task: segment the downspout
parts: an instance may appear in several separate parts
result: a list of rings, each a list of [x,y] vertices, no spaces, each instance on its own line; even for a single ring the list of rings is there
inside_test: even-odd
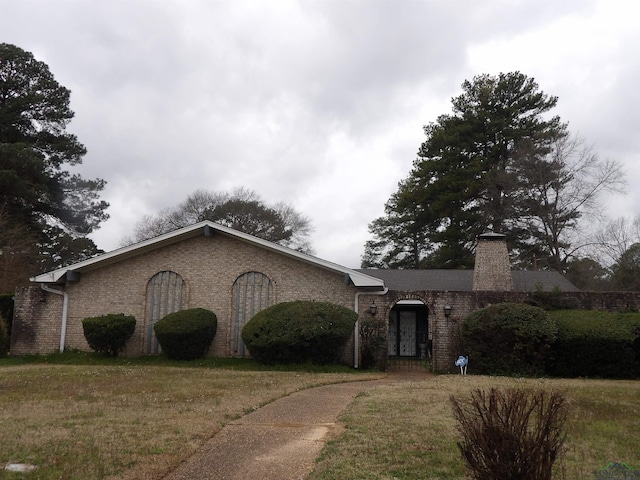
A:
[[[358,362],[359,358],[359,299],[360,295],[385,295],[388,291],[388,287],[385,286],[383,290],[379,292],[357,292],[355,295],[355,306],[354,310],[358,315],[355,325],[354,332],[354,368],[356,369],[360,367]]]
[[[68,310],[68,295],[66,292],[48,287],[44,284],[40,284],[43,291],[63,296],[63,306],[61,326],[61,333],[59,349],[60,353],[63,353],[65,344],[66,337],[66,333]]]

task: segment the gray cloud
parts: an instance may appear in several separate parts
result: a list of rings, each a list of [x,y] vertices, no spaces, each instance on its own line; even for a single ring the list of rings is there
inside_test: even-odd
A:
[[[603,156],[624,159],[632,179],[638,180],[638,95],[634,88],[640,75],[636,49],[638,34],[627,19],[637,17],[637,7],[615,0],[525,2],[500,0],[330,2],[326,1],[206,1],[96,0],[0,0],[0,41],[14,43],[47,63],[59,82],[71,89],[76,118],[69,127],[90,150],[80,170],[84,176],[104,178],[108,183],[103,198],[111,203],[111,218],[93,237],[101,248],[113,249],[141,216],[176,204],[196,189],[228,190],[241,185],[258,191],[268,202],[287,201],[311,218],[316,228],[313,240],[318,256],[349,266],[357,267],[367,235],[367,224],[383,212],[383,206],[399,180],[407,175],[423,137],[422,126],[450,111],[450,98],[459,93],[460,84],[472,75],[518,69],[537,78],[542,89],[561,98],[557,113],[591,142]],[[625,214],[639,214],[633,193],[624,199]]]

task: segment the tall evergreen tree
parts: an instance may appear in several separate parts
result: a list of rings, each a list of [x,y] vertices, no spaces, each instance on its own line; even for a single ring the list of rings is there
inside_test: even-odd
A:
[[[374,220],[369,226],[369,231],[376,239],[367,241],[364,254],[361,260],[361,267],[368,268],[421,269],[425,257],[429,252],[430,245],[427,233],[430,226],[436,225],[435,219],[427,217],[430,212],[424,210],[416,202],[406,201],[407,193],[412,191],[414,187],[411,183],[411,178],[399,183],[398,190],[385,205],[385,216]]]
[[[438,121],[424,128],[428,139],[421,145],[411,176],[415,177],[420,189],[415,200],[431,209],[441,221],[439,230],[433,239],[441,250],[462,253],[459,263],[461,267],[467,264],[477,235],[488,230],[505,234],[513,247],[522,247],[528,237],[518,220],[523,216],[522,193],[522,158],[540,158],[549,153],[555,140],[566,135],[565,125],[556,116],[546,121],[542,116],[556,105],[557,99],[541,92],[534,80],[516,72],[496,76],[482,75],[462,84],[463,94],[453,99],[453,114],[439,117]]]
[[[46,64],[35,59],[33,55],[13,45],[2,43],[0,47],[0,207],[6,223],[14,228],[22,228],[35,244],[40,245],[42,252],[49,251],[55,246],[46,235],[48,228],[55,227],[61,230],[65,242],[84,237],[109,216],[105,213],[108,203],[99,200],[98,195],[105,185],[103,179],[87,180],[76,174],[71,174],[65,167],[80,164],[87,150],[74,135],[65,130],[74,114],[70,108],[70,91],[57,82]],[[60,261],[55,265],[75,260],[66,256],[63,252],[55,252]],[[97,250],[90,240],[86,240],[92,245],[87,245],[90,251]],[[25,277],[36,272],[26,270]]]
[[[462,85],[463,93],[452,99],[452,113],[438,117],[437,121],[424,127],[427,139],[421,146],[411,171],[386,206],[385,216],[375,220],[369,226],[375,239],[366,243],[363,265],[390,266],[398,262],[398,240],[389,234],[409,227],[399,227],[408,212],[419,211],[422,219],[418,224],[411,224],[413,235],[421,238],[419,261],[410,268],[467,268],[473,264],[473,252],[477,236],[487,230],[506,234],[511,249],[525,267],[533,258],[546,260],[545,266],[558,267],[566,229],[572,228],[586,206],[592,204],[597,193],[616,183],[619,173],[615,164],[606,164],[608,175],[589,177],[597,172],[593,169],[583,169],[579,182],[574,166],[589,163],[602,167],[596,156],[585,156],[589,161],[572,163],[566,153],[568,130],[558,116],[550,116],[549,112],[556,106],[557,98],[543,93],[534,80],[519,72],[495,75],[480,75]]]

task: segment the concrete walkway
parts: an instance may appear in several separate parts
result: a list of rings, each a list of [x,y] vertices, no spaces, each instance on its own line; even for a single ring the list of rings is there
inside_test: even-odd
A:
[[[303,480],[313,469],[326,440],[333,434],[339,433],[338,415],[361,393],[379,386],[400,381],[428,379],[428,374],[406,376],[391,374],[386,379],[323,386],[304,390],[279,399],[240,419],[228,424],[193,456],[164,479],[169,480]]]

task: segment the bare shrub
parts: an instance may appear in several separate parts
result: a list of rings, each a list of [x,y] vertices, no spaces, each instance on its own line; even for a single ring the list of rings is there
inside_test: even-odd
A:
[[[457,429],[464,439],[457,444],[473,478],[477,480],[551,480],[554,464],[564,453],[563,445],[566,437],[564,426],[567,419],[567,401],[561,393],[542,390],[500,389],[491,388],[488,392],[479,389],[472,392],[468,398],[458,399],[450,397],[454,415],[458,423]]]
[[[366,318],[361,320],[359,324],[361,344],[361,368],[364,369],[374,368],[378,364],[381,354],[386,351],[387,344],[386,331],[386,322],[373,318]]]

